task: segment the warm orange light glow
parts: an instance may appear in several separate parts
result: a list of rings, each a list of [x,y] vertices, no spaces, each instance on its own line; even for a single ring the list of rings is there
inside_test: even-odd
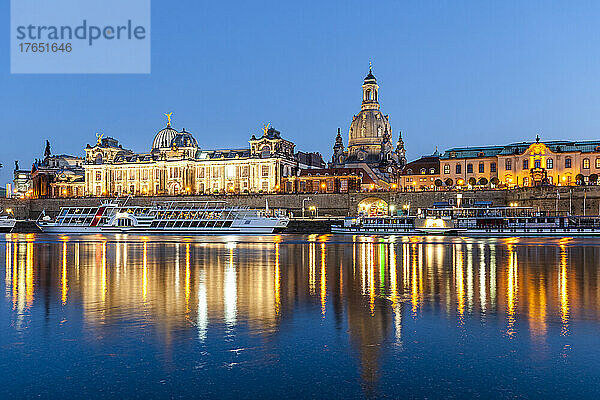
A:
[[[186,242],[186,253],[185,258],[186,256],[185,285],[185,294],[186,310],[186,314],[189,313],[189,309],[190,287],[190,244]]]
[[[320,273],[321,277],[320,286],[321,308],[321,313],[323,318],[325,317],[326,307],[326,267],[326,260],[325,243],[321,242],[321,269]]]
[[[280,275],[279,256],[280,258],[279,249],[279,243],[278,240],[275,244],[275,281],[274,285],[275,293],[275,314],[278,315],[280,314],[281,303],[280,296]]]
[[[61,282],[61,291],[62,305],[65,305],[67,301],[68,286],[66,262],[67,252],[67,243],[63,241],[62,257],[62,261]]]
[[[560,246],[560,267],[558,281],[558,288],[560,303],[560,311],[562,326],[560,335],[565,336],[569,334],[569,312],[570,314],[567,274],[568,257],[566,248],[562,243]]]
[[[324,183],[323,183],[320,185],[322,189],[325,189],[326,188],[326,184]]]

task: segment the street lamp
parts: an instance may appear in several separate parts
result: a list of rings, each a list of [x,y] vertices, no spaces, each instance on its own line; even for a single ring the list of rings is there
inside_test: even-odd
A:
[[[306,201],[310,201],[311,199],[312,198],[308,197],[304,199],[303,198],[302,205],[302,218],[306,217],[305,216],[305,203]]]

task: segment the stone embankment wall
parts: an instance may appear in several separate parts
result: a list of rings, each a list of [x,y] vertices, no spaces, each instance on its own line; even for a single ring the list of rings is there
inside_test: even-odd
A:
[[[229,204],[254,208],[264,208],[267,201],[270,208],[281,208],[291,211],[296,218],[302,216],[303,199],[311,198],[304,203],[308,217],[308,207],[312,205],[317,206],[319,216],[353,216],[357,214],[359,202],[370,199],[381,199],[397,209],[409,204],[412,213],[419,208],[431,207],[434,202],[455,201],[459,192],[462,196],[462,201],[466,204],[473,201],[492,201],[494,205],[508,205],[515,202],[522,206],[530,206],[544,210],[567,212],[571,210],[572,214],[584,214],[584,207],[586,215],[598,215],[600,211],[600,186],[590,186],[586,187],[538,188],[526,188],[509,190],[446,191],[424,192],[382,192],[335,194],[309,194],[251,195],[154,197],[137,197],[127,200],[130,205],[150,205],[157,201],[225,201]],[[55,215],[62,206],[96,206],[106,199],[96,198],[75,198],[71,199],[36,199],[30,200],[0,199],[0,207],[4,209],[11,208],[18,219],[36,219],[44,209],[48,215]]]

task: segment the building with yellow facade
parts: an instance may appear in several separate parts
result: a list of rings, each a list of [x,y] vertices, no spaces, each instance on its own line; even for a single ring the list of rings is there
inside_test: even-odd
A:
[[[249,141],[250,146],[242,149],[227,149],[207,150],[201,149],[193,135],[184,129],[180,132],[171,127],[170,116],[167,126],[155,135],[150,153],[135,153],[122,147],[117,140],[109,137],[99,137],[96,144],[87,146],[84,166],[86,196],[140,195],[216,194],[253,193],[270,193],[279,191],[281,178],[295,174],[299,168],[310,168],[314,165],[305,165],[303,160],[321,160],[313,167],[321,167],[323,164],[319,154],[294,153],[295,144],[281,137],[280,132],[267,125],[259,138],[253,135]]]
[[[600,171],[600,141],[553,141],[543,142],[537,137],[535,142],[522,142],[501,146],[471,147],[453,148],[445,151],[440,158],[440,178],[446,187],[454,187],[477,186],[499,188],[525,187],[547,185],[555,185],[559,186],[581,184],[596,184]]]

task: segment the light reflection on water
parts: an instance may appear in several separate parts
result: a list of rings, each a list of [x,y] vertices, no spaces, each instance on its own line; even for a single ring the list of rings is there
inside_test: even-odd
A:
[[[59,236],[6,235],[3,247],[5,294],[1,302],[0,373],[13,377],[0,388],[0,394],[13,392],[23,396],[125,396],[198,395],[198,384],[207,397],[273,397],[292,392],[297,397],[419,396],[590,396],[599,388],[600,275],[598,268],[600,245],[591,240],[423,238],[312,235],[306,236],[216,237]]]

